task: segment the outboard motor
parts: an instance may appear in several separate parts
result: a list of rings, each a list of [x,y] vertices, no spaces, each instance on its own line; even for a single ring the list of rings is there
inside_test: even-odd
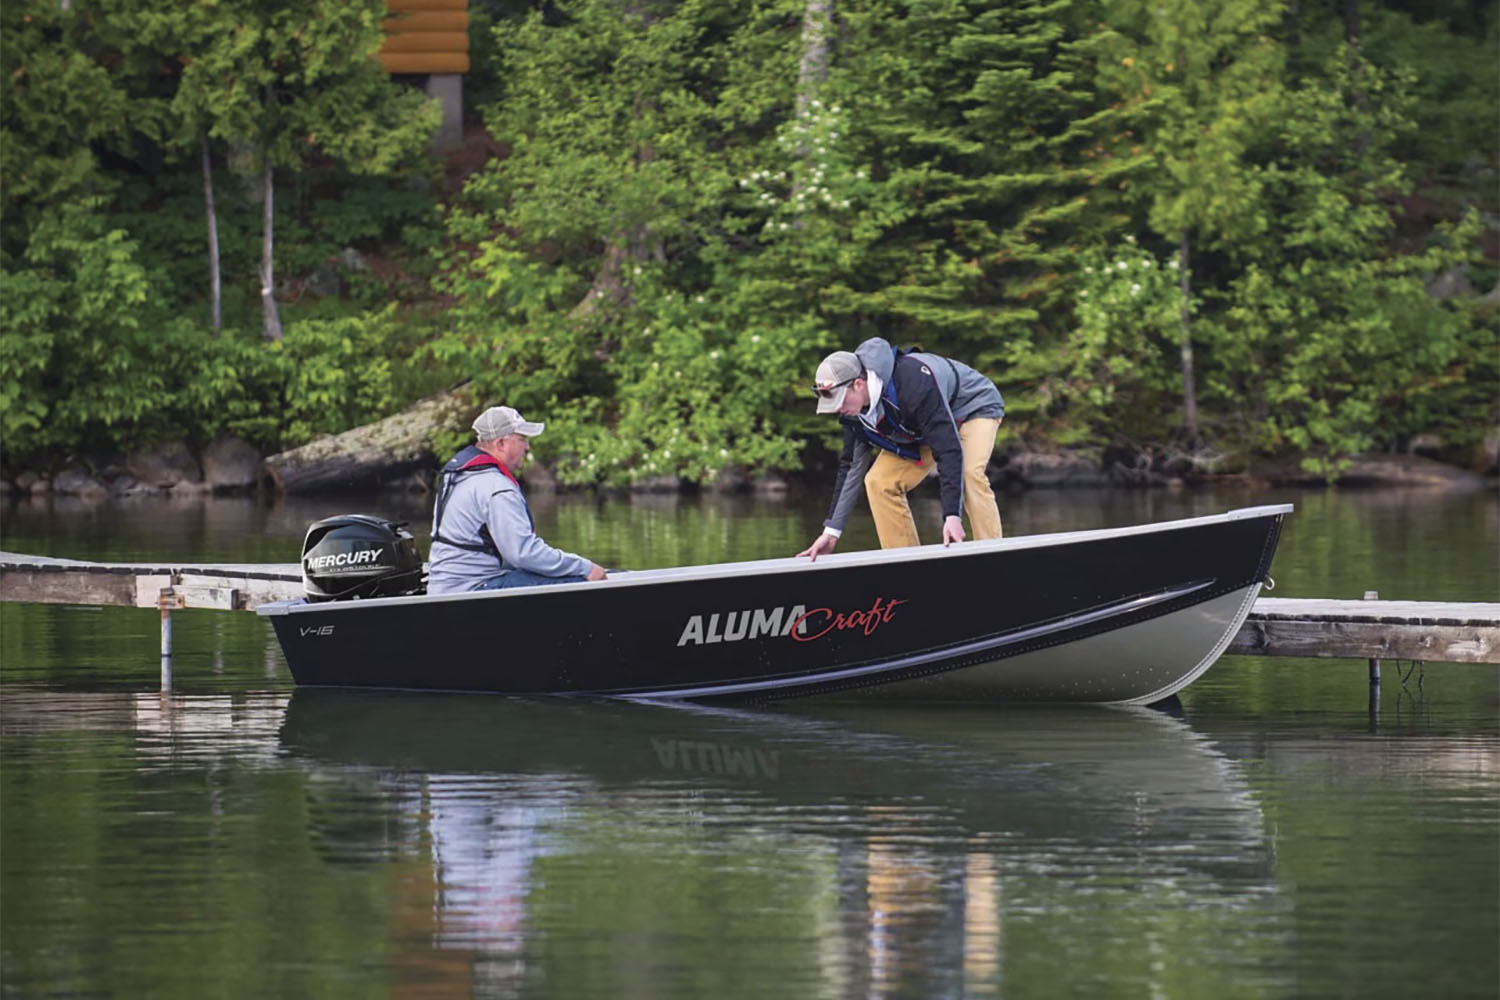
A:
[[[413,536],[405,529],[404,524],[369,515],[346,514],[327,518],[312,524],[307,531],[302,552],[303,586],[308,601],[315,602],[359,598],[389,597],[423,592],[422,559]]]

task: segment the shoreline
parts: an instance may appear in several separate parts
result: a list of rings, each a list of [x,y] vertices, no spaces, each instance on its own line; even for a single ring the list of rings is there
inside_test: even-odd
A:
[[[1014,451],[997,455],[988,468],[989,478],[997,493],[1012,495],[1033,490],[1195,490],[1220,487],[1266,489],[1289,487],[1355,489],[1414,488],[1446,492],[1493,491],[1500,482],[1493,465],[1486,474],[1418,454],[1361,454],[1334,480],[1303,471],[1294,459],[1270,461],[1246,471],[1214,474],[1149,462],[1143,453],[1130,460],[1119,454]],[[246,444],[218,441],[196,457],[181,442],[142,456],[72,460],[50,477],[28,470],[0,480],[0,497],[7,501],[50,496],[75,497],[94,501],[144,496],[172,496],[331,497],[349,494],[430,494],[437,463],[376,468],[357,479],[315,489],[280,490],[264,471],[264,459]],[[559,484],[551,467],[533,459],[519,474],[529,493],[607,496],[654,495],[742,495],[772,499],[796,491],[825,489],[834,474],[833,462],[822,456],[797,473],[754,473],[739,467],[726,468],[715,483],[699,484],[673,477],[655,477],[624,486],[567,486]]]

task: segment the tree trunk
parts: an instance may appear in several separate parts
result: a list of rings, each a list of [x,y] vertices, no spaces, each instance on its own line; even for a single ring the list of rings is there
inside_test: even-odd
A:
[[[799,68],[796,109],[799,118],[806,114],[812,101],[826,80],[829,61],[828,36],[832,14],[833,0],[806,0],[801,40],[802,52]]]
[[[801,39],[802,49],[796,95],[796,119],[799,124],[808,123],[812,118],[812,106],[826,82],[829,59],[828,37],[833,0],[806,0]],[[806,177],[813,172],[813,156],[803,131],[796,153],[791,194],[794,204],[800,204]],[[803,223],[798,219],[795,224],[800,227]]]
[[[402,411],[374,423],[318,439],[303,446],[265,459],[262,465],[262,483],[276,491],[291,494],[341,491],[407,482],[411,487],[425,489],[431,484],[426,474],[436,467],[437,461],[430,439],[440,429],[459,427],[474,408],[467,382],[447,392],[421,400]]]
[[[261,284],[260,291],[263,310],[263,336],[266,341],[280,341],[284,337],[274,292],[274,266],[273,243],[274,216],[273,168],[268,145],[263,151],[263,238],[260,274]]]
[[[1184,431],[1189,447],[1196,447],[1199,442],[1199,435],[1195,383],[1194,360],[1190,326],[1191,319],[1190,300],[1190,238],[1187,230],[1183,229],[1180,234],[1179,261],[1181,301],[1180,312],[1180,352],[1183,382],[1183,409]]]
[[[1300,76],[1302,51],[1300,27],[1300,0],[1288,0],[1283,19],[1283,29],[1287,54],[1287,68],[1290,78],[1295,79]]]
[[[613,240],[606,247],[590,288],[583,298],[569,313],[572,319],[583,319],[594,315],[603,304],[620,305],[629,299],[623,280],[623,268],[626,257],[626,250],[621,241]]]
[[[200,130],[201,157],[208,236],[211,295],[211,328],[216,333],[222,329],[222,300],[220,258],[209,142],[206,130]]]
[[[627,263],[654,259],[660,262],[664,260],[664,252],[659,238],[652,236],[648,224],[638,223],[628,227],[625,232],[612,234],[603,255],[590,288],[583,298],[570,312],[570,318],[577,320],[590,318],[600,311],[601,306],[622,307],[632,301],[626,269]],[[609,360],[618,345],[614,339],[605,337],[594,349],[594,356],[601,360]],[[653,162],[655,158],[654,148],[648,143],[638,147],[634,160],[637,165]],[[637,95],[633,111],[639,118],[644,107],[654,106],[652,99]]]

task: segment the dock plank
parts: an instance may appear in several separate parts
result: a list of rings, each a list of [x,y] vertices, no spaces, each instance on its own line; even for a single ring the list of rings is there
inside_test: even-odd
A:
[[[0,600],[36,603],[159,607],[163,589],[172,588],[171,607],[225,610],[252,610],[264,603],[303,596],[300,564],[257,564],[211,563],[207,564],[107,563],[0,552]]]

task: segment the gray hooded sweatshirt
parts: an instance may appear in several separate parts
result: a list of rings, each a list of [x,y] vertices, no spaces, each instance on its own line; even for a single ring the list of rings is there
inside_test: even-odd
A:
[[[431,545],[428,594],[460,593],[479,589],[485,582],[510,569],[524,569],[545,576],[587,575],[593,564],[583,557],[554,548],[541,539],[533,529],[529,509],[520,487],[495,467],[465,476],[456,484],[443,512],[442,535],[471,544],[480,542],[480,525],[487,525],[503,563],[485,552],[474,551],[436,541]]]

